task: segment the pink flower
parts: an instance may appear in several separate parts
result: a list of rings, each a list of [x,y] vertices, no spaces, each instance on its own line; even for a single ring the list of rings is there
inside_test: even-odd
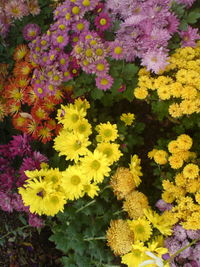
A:
[[[191,46],[191,47],[195,47],[196,45],[196,41],[200,39],[200,35],[198,34],[198,30],[197,28],[193,28],[190,26],[188,26],[187,31],[180,31],[180,36],[182,39],[182,47]]]
[[[111,20],[107,13],[100,13],[99,16],[98,15],[95,19],[95,25],[99,30],[104,31],[108,29],[111,25]]]
[[[36,36],[37,37],[40,34],[41,30],[39,26],[38,25],[33,23],[33,24],[30,23],[26,25],[23,29],[23,36],[26,41],[34,40]]]
[[[15,19],[20,19],[24,16],[28,15],[28,10],[27,6],[24,2],[15,0],[10,0],[12,1],[8,1],[8,4],[7,2],[5,6],[5,10],[7,14],[7,15]]]
[[[156,73],[160,73],[158,72],[165,69],[165,68],[169,63],[167,62],[168,58],[166,53],[165,53],[161,50],[150,50],[152,51],[147,51],[147,53],[143,55],[142,60],[142,62],[141,62],[144,67],[145,65],[148,71],[150,70]]]
[[[114,81],[112,77],[110,76],[111,75],[105,74],[101,76],[97,76],[96,81],[96,85],[99,89],[103,90],[107,90],[110,89]]]
[[[34,91],[36,95],[40,98],[44,98],[42,97],[46,96],[47,92],[46,85],[41,83],[39,84],[34,84]]]

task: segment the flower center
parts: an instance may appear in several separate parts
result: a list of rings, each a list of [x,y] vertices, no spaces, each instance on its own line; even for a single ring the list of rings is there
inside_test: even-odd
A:
[[[73,175],[71,178],[71,183],[74,185],[78,185],[81,181],[80,177],[77,175]]]
[[[120,46],[116,46],[118,47],[115,47],[114,52],[116,54],[121,54],[122,52],[122,48]]]
[[[100,82],[102,86],[103,85],[107,85],[108,84],[108,80],[104,78],[100,80],[102,81]]]
[[[112,131],[110,129],[106,129],[106,131],[105,129],[103,133],[105,137],[111,137],[112,135]]]
[[[94,160],[93,160],[91,164],[91,168],[97,171],[100,167],[101,166],[99,162],[100,161]]]
[[[100,18],[100,23],[102,26],[106,24],[107,22],[108,21],[104,18],[102,18],[101,20]]]

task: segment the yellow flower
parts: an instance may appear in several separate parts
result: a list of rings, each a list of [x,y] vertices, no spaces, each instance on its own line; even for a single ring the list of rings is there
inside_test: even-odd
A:
[[[141,171],[141,165],[140,167],[141,159],[139,159],[139,158],[136,154],[131,157],[131,161],[129,165],[130,171],[132,173],[134,181],[135,181],[136,186],[140,186],[139,185],[141,182],[140,176],[144,175],[143,174]]]
[[[134,238],[135,242],[136,240],[143,241],[143,242],[148,240],[150,237],[152,233],[152,229],[149,221],[144,218],[139,218],[136,220],[129,220],[128,223],[131,230],[132,230],[134,234]]]
[[[143,87],[138,87],[134,89],[134,95],[137,99],[141,99],[141,100],[145,99],[148,95],[148,91],[147,88]]]
[[[183,114],[182,110],[179,104],[178,103],[174,103],[170,105],[168,111],[170,115],[174,118],[177,118],[182,116]]]
[[[66,201],[65,195],[61,192],[53,192],[49,194],[48,194],[46,198],[44,198],[44,203],[45,209],[44,214],[46,214],[48,216],[53,216],[59,212],[59,211],[63,212]]]
[[[170,88],[168,85],[164,85],[160,86],[157,90],[158,97],[162,100],[165,100],[170,99],[171,95]]]
[[[190,163],[191,164],[188,164],[184,167],[183,172],[184,177],[186,178],[193,179],[197,177],[199,173],[199,169],[198,165]]]
[[[119,145],[114,143],[100,143],[98,144],[96,149],[102,153],[106,156],[110,164],[112,164],[117,161],[119,160],[119,159],[122,155],[122,154],[119,149]]]
[[[193,143],[192,139],[189,135],[183,134],[179,136],[178,135],[177,141],[178,147],[182,150],[187,150],[191,149]]]
[[[123,255],[129,252],[132,248],[132,244],[134,240],[134,236],[132,231],[131,231],[127,222],[127,221],[120,219],[116,220],[112,220],[110,223],[110,226],[106,233],[106,236],[108,244],[115,255]]]
[[[69,166],[66,170],[62,172],[62,186],[66,194],[66,198],[70,200],[72,200],[77,199],[81,197],[82,193],[84,187],[83,186],[88,180],[87,176],[84,175],[80,167],[76,165],[72,165],[74,166]]]
[[[86,99],[82,100],[81,98],[76,98],[74,103],[75,107],[77,107],[78,110],[82,110],[83,109],[85,111],[90,108],[90,104],[89,103]]]
[[[98,142],[106,142],[115,141],[118,136],[117,124],[116,126],[116,124],[112,124],[109,122],[105,123],[101,123],[98,125],[97,125],[96,129],[99,134],[98,136],[97,134],[97,138],[96,136]]]
[[[167,163],[167,161],[168,153],[166,151],[162,150],[157,150],[155,154],[154,155],[154,161],[158,164],[163,165]]]
[[[149,152],[148,153],[148,158],[153,159],[153,158],[155,154],[158,150],[156,149],[154,149]]]
[[[85,183],[83,186],[83,194],[87,194],[89,197],[93,198],[98,195],[98,192],[100,189],[97,185],[96,183],[92,183],[88,182],[90,183]]]
[[[126,126],[128,126],[132,125],[134,120],[135,120],[135,118],[134,114],[130,113],[124,113],[120,116],[120,120],[124,122]]]
[[[80,156],[82,156],[86,155],[89,151],[87,147],[92,143],[83,135],[81,134],[76,134],[65,131],[67,130],[62,130],[58,136],[54,139],[54,149],[58,151],[61,156],[63,155],[66,156],[66,160],[73,160],[76,162],[78,161]]]
[[[147,197],[142,193],[138,191],[134,191],[132,192],[126,196],[125,200],[123,203],[123,208],[128,214],[131,219],[137,219],[140,217],[144,216],[144,209],[149,207],[149,205]]]
[[[86,157],[80,159],[81,163],[81,167],[84,174],[87,175],[87,176],[89,180],[93,179],[94,181],[98,183],[103,181],[104,177],[105,176],[109,176],[110,169],[109,166],[110,164],[106,156],[102,153],[96,150],[93,153],[89,151],[87,156],[84,156]]]
[[[154,211],[150,209],[146,209],[145,208],[144,213],[147,218],[153,225],[156,228],[164,235],[171,235],[172,233],[172,226],[175,224],[173,220],[172,221],[166,220],[166,213],[164,213],[161,215],[158,214]]]
[[[84,137],[88,137],[92,133],[91,126],[87,119],[83,118],[84,119],[80,119],[74,128],[74,133],[76,133],[84,135]]]
[[[169,152],[172,153],[177,153],[181,151],[181,150],[178,145],[178,142],[176,140],[172,140],[174,141],[169,142],[168,147]]]
[[[176,169],[178,169],[182,167],[184,162],[182,158],[177,156],[177,154],[174,154],[168,158],[169,163],[171,167],[171,168]]]
[[[120,167],[119,167],[111,178],[111,179],[110,183],[113,189],[114,193],[117,197],[118,200],[125,198],[128,194],[134,190],[136,186],[133,176],[128,168]]]

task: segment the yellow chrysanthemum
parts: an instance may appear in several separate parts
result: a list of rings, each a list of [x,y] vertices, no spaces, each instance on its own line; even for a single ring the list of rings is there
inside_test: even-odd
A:
[[[112,164],[117,161],[119,160],[119,159],[122,155],[122,154],[119,149],[119,145],[114,143],[100,143],[98,144],[96,149],[102,153],[106,156],[110,164]]]
[[[76,98],[78,99],[75,99],[74,105],[76,106],[78,110],[84,109],[83,110],[85,111],[90,108],[90,104],[89,103],[86,99],[82,100],[81,98]]]
[[[87,177],[91,180],[93,179],[96,182],[102,182],[104,178],[104,176],[109,176],[110,169],[109,166],[110,164],[106,156],[104,155],[100,152],[96,150],[93,153],[89,151],[88,154],[88,155],[81,159],[81,164],[82,170]]]
[[[93,198],[98,195],[98,193],[100,189],[97,185],[96,183],[88,183],[90,182],[86,183],[83,185],[83,194],[87,194],[89,197]]]
[[[106,236],[108,244],[115,255],[123,255],[129,252],[132,248],[132,244],[134,240],[134,236],[132,231],[131,231],[127,222],[127,221],[120,219],[116,220],[112,220],[110,223],[110,226],[106,233]]]
[[[134,89],[134,95],[137,99],[141,99],[141,100],[145,99],[148,95],[148,91],[147,88],[143,87],[138,87]]]
[[[167,162],[168,154],[166,151],[162,150],[157,150],[155,154],[154,155],[154,160],[157,164],[162,165],[166,164],[168,161]]]
[[[134,238],[135,242],[136,240],[143,241],[143,242],[148,240],[150,237],[152,233],[152,229],[149,221],[144,218],[139,218],[136,220],[129,220],[128,223],[131,230],[132,230],[134,234]]]
[[[128,126],[132,125],[134,120],[135,120],[135,118],[134,114],[130,113],[124,113],[120,116],[120,120],[124,122],[126,126]]]
[[[139,185],[141,182],[140,176],[144,175],[143,174],[141,171],[141,159],[139,159],[138,155],[134,154],[136,155],[131,156],[131,160],[129,166],[131,174],[132,173],[134,181],[135,181],[136,186],[140,186]]]
[[[109,122],[105,123],[100,123],[100,124],[96,126],[96,129],[99,134],[97,136],[97,138],[96,136],[98,142],[106,142],[115,141],[118,136],[117,124],[116,126],[116,124],[112,124]]]
[[[178,221],[172,218],[174,217],[169,217],[169,214],[165,212],[161,215],[158,214],[154,211],[150,209],[146,209],[145,208],[144,213],[147,218],[153,225],[156,228],[164,235],[171,235],[172,233],[172,226]],[[168,218],[172,219],[170,220],[166,219]],[[174,216],[173,214],[172,216]]]
[[[169,107],[168,111],[170,115],[174,118],[177,118],[182,116],[183,114],[182,110],[179,104],[177,103],[172,103]]]
[[[30,206],[30,210],[32,213],[36,213],[40,215],[45,214],[46,214],[46,206],[45,201],[47,197],[52,191],[50,184],[40,178],[32,178],[34,179],[30,179],[26,180],[26,184],[24,186],[25,188],[20,187],[19,189],[19,193],[22,197],[23,202],[25,206]]]
[[[134,182],[133,176],[128,168],[123,167],[119,167],[111,178],[111,179],[110,183],[113,189],[114,193],[117,197],[118,200],[125,198],[129,193],[133,191],[136,187],[135,180]]]
[[[187,150],[191,149],[193,143],[192,139],[189,135],[183,134],[179,136],[178,137],[177,139],[178,147],[183,150]]]
[[[80,156],[82,156],[86,155],[89,151],[87,148],[91,143],[91,142],[87,140],[89,139],[83,136],[85,135],[80,134],[76,134],[65,131],[67,130],[62,130],[58,136],[54,139],[54,149],[58,151],[59,153],[59,155],[63,155],[67,157],[65,158],[68,160],[73,160],[76,162],[78,161]]]
[[[92,134],[91,126],[87,119],[83,118],[84,119],[79,120],[75,127],[74,128],[74,132],[80,134],[85,135],[83,136],[87,137]]]
[[[148,157],[149,159],[153,159],[153,158],[155,154],[158,150],[156,149],[154,149],[148,152]]]
[[[184,162],[182,158],[181,157],[177,157],[177,156],[178,155],[174,154],[168,158],[169,163],[171,167],[171,168],[176,169],[178,169],[182,167]]]
[[[46,214],[48,216],[53,216],[59,212],[59,211],[63,212],[65,203],[66,203],[66,199],[64,193],[60,192],[53,192],[49,194],[48,194],[46,198],[44,198],[44,203],[45,209],[44,214]]]
[[[193,179],[197,177],[199,173],[199,169],[198,165],[190,163],[191,164],[188,164],[184,167],[183,172],[184,177],[186,178]]]
[[[62,181],[62,186],[66,194],[66,198],[72,200],[77,199],[80,197],[81,197],[84,186],[83,186],[88,180],[87,176],[84,175],[80,167],[75,165],[69,167],[64,171],[62,173],[63,178]]]
[[[138,191],[134,191],[127,195],[124,202],[123,203],[123,208],[128,214],[131,219],[137,219],[140,217],[144,216],[144,212],[143,210],[149,207],[149,205],[147,197],[142,193]]]
[[[179,146],[177,141],[176,140],[172,140],[174,141],[169,142],[168,147],[169,152],[172,153],[177,153],[181,151],[180,147]]]
[[[45,169],[43,170],[43,175],[45,175],[45,181],[47,181],[49,183],[55,188],[61,184],[62,177],[62,173],[60,172],[58,168],[53,169],[51,168],[49,169]],[[45,170],[45,173],[44,171]]]

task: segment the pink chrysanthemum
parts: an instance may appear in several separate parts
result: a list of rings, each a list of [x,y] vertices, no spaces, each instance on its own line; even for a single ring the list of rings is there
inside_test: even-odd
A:
[[[151,70],[156,73],[159,73],[159,71],[164,70],[167,65],[169,64],[167,60],[168,60],[167,54],[165,53],[161,50],[151,50],[153,51],[148,51],[147,53],[143,55],[142,60],[142,62],[141,62],[144,67],[145,65],[148,71]]]
[[[110,75],[106,74],[105,74],[101,76],[97,76],[96,79],[96,86],[100,89],[105,91],[106,90],[110,89],[114,81],[112,77]]]
[[[191,46],[191,47],[195,47],[196,45],[196,41],[200,39],[200,35],[198,34],[198,30],[197,28],[193,28],[190,26],[188,26],[187,31],[182,31],[180,32],[180,36],[182,39],[182,47]]]
[[[5,6],[5,10],[7,14],[7,15],[15,19],[20,19],[24,16],[28,15],[28,11],[27,6],[24,2],[15,0],[10,0],[12,1],[8,1],[8,4],[7,2]]]
[[[107,74],[109,71],[109,64],[106,59],[101,59],[103,60],[100,60],[91,65],[91,69],[93,70],[93,74],[94,73],[98,76],[102,76],[103,74]]]
[[[40,98],[43,98],[47,93],[46,87],[45,84],[35,84],[34,87],[34,91],[36,95]]]
[[[40,34],[41,30],[39,26],[38,25],[33,23],[30,23],[26,25],[23,29],[23,36],[26,41],[30,41],[35,39],[35,37],[36,37]]]
[[[123,59],[124,57],[124,49],[122,44],[123,43],[118,40],[116,40],[112,42],[109,42],[109,53],[112,58],[119,60],[119,59]]]
[[[103,12],[99,14],[95,19],[95,25],[100,31],[104,31],[108,29],[111,25],[111,20],[107,13],[103,13]]]
[[[56,31],[58,32],[52,34],[52,42],[55,47],[64,48],[68,43],[69,39],[67,31],[65,32],[64,32],[60,30]]]
[[[38,3],[38,0],[28,0],[27,3],[28,10],[30,13],[31,14],[34,16],[39,14],[40,12],[40,7]]]
[[[168,24],[166,29],[168,30],[169,34],[173,34],[178,31],[178,27],[180,23],[178,19],[174,14],[170,14],[167,18]]]
[[[88,21],[84,19],[79,19],[81,20],[75,21],[72,25],[72,30],[77,33],[82,33],[80,32],[88,31],[89,29],[89,23]]]

